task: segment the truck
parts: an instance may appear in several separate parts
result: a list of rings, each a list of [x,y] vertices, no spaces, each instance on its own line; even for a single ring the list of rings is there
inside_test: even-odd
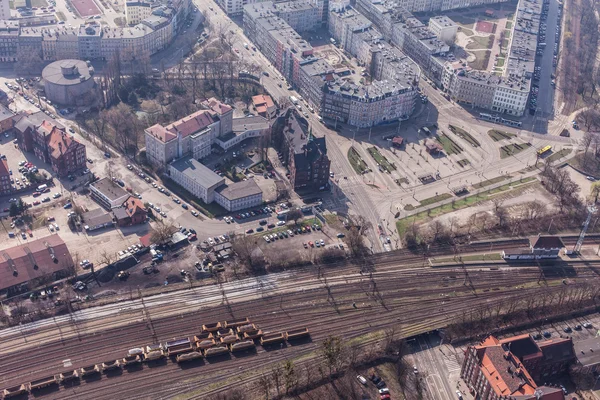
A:
[[[151,249],[150,252],[153,261],[162,261],[163,259],[163,254],[159,250]]]
[[[295,105],[299,104],[298,103],[298,99],[294,96],[290,96],[290,101]]]
[[[37,190],[39,192],[41,192],[49,187],[48,186],[47,184],[43,184],[39,186],[38,185]]]

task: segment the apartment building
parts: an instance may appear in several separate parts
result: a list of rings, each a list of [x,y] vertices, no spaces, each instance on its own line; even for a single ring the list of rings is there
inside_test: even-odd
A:
[[[8,0],[3,0],[1,1],[0,2],[0,20],[9,20],[11,17],[9,2]]]
[[[150,4],[143,1],[125,1],[125,11],[126,21],[128,25],[136,25],[140,23],[151,15],[152,10]]]
[[[1,20],[0,23],[0,62],[13,62],[17,60],[17,53],[19,38],[19,24],[17,21]]]
[[[527,334],[500,340],[492,336],[473,346],[469,346],[465,352],[465,357],[461,370],[461,376],[475,397],[482,400],[501,400],[516,397],[528,400],[555,400],[565,399],[561,389],[538,385],[532,376],[535,372],[536,380],[546,382],[549,377],[564,372],[569,364],[575,361],[572,339],[560,339],[537,343]]]
[[[448,17],[444,15],[431,17],[428,23],[428,28],[435,34],[437,38],[445,43],[450,46],[454,43],[458,29],[458,25]]]
[[[291,0],[293,1],[273,2],[265,2],[261,4],[265,7],[273,7],[273,13],[288,23],[296,32],[301,33],[318,29],[321,25],[321,21],[319,18],[319,12],[317,7],[312,0]]]
[[[435,18],[429,21],[429,28],[411,14],[411,13],[396,2],[388,1],[374,3],[367,0],[358,0],[356,4],[358,10],[365,14],[382,33],[388,39],[420,66],[422,71],[457,102],[515,116],[522,116],[527,108],[527,101],[531,87],[531,78],[535,63],[535,56],[537,41],[536,31],[538,26],[540,5],[529,0],[520,0],[516,21],[509,48],[509,54],[505,62],[505,71],[502,77],[483,71],[477,71],[465,65],[464,60],[458,60],[451,54],[447,43],[454,30],[450,20],[443,18]],[[449,33],[443,33],[446,26]]]
[[[8,160],[2,159],[0,161],[0,195],[7,195],[12,192],[11,177],[7,161]]]
[[[53,171],[59,176],[63,177],[82,169],[86,168],[86,147],[64,131],[54,129],[48,139],[48,153]]]
[[[27,27],[17,21],[0,20],[0,61],[13,62],[26,55],[37,54],[45,61],[52,61],[64,59],[109,59],[118,51],[127,56],[139,59],[147,57],[165,48],[174,39],[180,20],[185,20],[190,9],[190,0],[171,1],[169,6],[146,7],[144,2],[135,2],[132,9],[139,9],[136,17],[130,16],[135,25],[122,28],[101,26],[97,21],[91,21],[76,27],[63,26],[59,25],[50,27]]]

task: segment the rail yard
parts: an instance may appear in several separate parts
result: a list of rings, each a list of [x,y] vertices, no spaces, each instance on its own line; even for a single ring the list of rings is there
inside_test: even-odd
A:
[[[597,282],[596,261],[565,263],[561,266],[540,267],[528,264],[432,268],[424,264],[423,256],[404,251],[373,256],[369,265],[350,264],[304,269],[151,297],[86,310],[29,325],[19,326],[0,332],[3,345],[0,351],[1,387],[34,392],[35,397],[72,399],[131,398],[147,398],[149,394],[157,398],[206,398],[226,388],[253,381],[261,370],[287,359],[295,359],[300,364],[310,362],[317,354],[320,341],[333,333],[362,347],[375,346],[382,338],[377,332],[394,325],[402,336],[408,337],[442,327],[463,313],[480,306],[534,293],[541,288],[550,293],[564,290],[566,277],[570,288]],[[501,245],[505,248],[522,246],[522,241],[512,241],[475,243],[460,249],[463,254]],[[434,248],[428,254],[453,254],[454,249]],[[207,349],[212,349],[221,354],[211,357]],[[188,355],[177,360],[177,351]],[[145,358],[158,358],[149,362],[140,362]],[[85,370],[95,373],[83,377]],[[242,342],[240,352],[234,347]]]

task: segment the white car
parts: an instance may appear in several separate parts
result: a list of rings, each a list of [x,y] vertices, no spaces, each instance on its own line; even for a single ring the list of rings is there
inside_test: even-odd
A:
[[[276,225],[278,226],[282,226],[286,224],[286,222],[284,221],[278,221]]]
[[[56,231],[60,230],[58,224],[55,223],[54,226],[55,230],[58,230]]]
[[[270,239],[268,235],[267,235],[263,237],[266,242],[269,243],[270,243]]]

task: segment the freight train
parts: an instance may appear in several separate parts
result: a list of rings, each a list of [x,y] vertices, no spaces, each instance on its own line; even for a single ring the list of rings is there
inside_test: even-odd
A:
[[[268,346],[309,337],[310,333],[307,327],[280,332],[264,332],[247,318],[241,320],[211,323],[202,325],[201,332],[193,336],[170,340],[163,343],[152,344],[137,348],[130,349],[123,358],[105,361],[100,363],[63,372],[41,379],[34,380],[14,387],[6,388],[0,392],[1,398],[5,399],[18,396],[25,393],[31,393],[44,388],[102,373],[106,373],[139,363],[150,363],[168,357],[178,363],[182,363],[203,358],[209,358],[242,351],[252,350],[256,348],[255,340],[263,346]]]

